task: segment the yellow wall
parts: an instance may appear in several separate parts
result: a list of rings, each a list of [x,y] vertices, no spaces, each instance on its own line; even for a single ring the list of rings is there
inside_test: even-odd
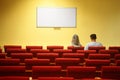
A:
[[[89,36],[92,33],[96,33],[98,37],[97,41],[102,42],[104,46],[120,45],[120,36],[119,38],[120,32],[120,0],[0,0],[0,45],[2,46],[6,44],[19,44],[23,46],[30,45],[41,45],[45,47],[45,46],[50,45],[62,45],[66,47],[66,46],[70,45],[71,39],[73,34],[75,33],[79,35],[81,43],[84,46],[90,41]],[[77,9],[77,28],[36,28],[36,8],[38,7],[76,7]]]

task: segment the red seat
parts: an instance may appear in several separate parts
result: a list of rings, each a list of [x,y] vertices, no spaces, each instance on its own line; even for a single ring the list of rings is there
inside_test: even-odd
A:
[[[72,50],[66,49],[54,49],[53,52],[55,53],[59,53],[59,57],[62,57],[62,54],[65,53],[72,53]]]
[[[32,69],[32,66],[48,66],[50,64],[50,60],[48,59],[25,59],[24,61],[26,65],[26,69]]]
[[[62,66],[62,69],[66,69],[67,66],[75,66],[79,65],[80,61],[80,58],[56,58],[55,61],[56,65]]]
[[[6,54],[4,53],[0,53],[0,60],[2,58],[6,58]]]
[[[0,66],[18,66],[20,63],[20,59],[0,59]]]
[[[61,66],[32,66],[32,76],[33,78],[42,77],[60,77],[61,75]]]
[[[63,49],[65,47],[63,46],[47,46],[47,49],[51,51],[49,52],[53,52],[54,49]]]
[[[85,61],[87,67],[88,66],[95,66],[97,70],[101,70],[101,67],[104,66],[109,66],[110,64],[110,60],[100,60],[94,59],[96,60],[92,59],[89,59]]]
[[[62,57],[67,58],[80,58],[80,62],[84,62],[85,55],[82,53],[63,53]]]
[[[7,56],[10,56],[12,52],[13,53],[26,53],[26,49],[13,48],[8,48],[7,50],[6,48]]]
[[[71,49],[74,54],[77,50],[84,50],[84,47],[82,47],[84,46],[80,47],[68,46],[67,49]]]
[[[25,66],[0,66],[0,76],[25,76]]]
[[[30,52],[34,54],[33,55],[35,58],[37,55],[37,53],[49,53],[50,51],[46,49],[30,49]]]
[[[2,49],[0,47],[0,53],[2,53]]]
[[[67,69],[67,76],[70,77],[74,77],[76,79],[89,78],[94,78],[96,75],[96,67],[92,67],[82,66],[68,66]]]
[[[118,54],[120,52],[117,50],[100,50],[99,53],[104,54],[110,54],[111,58],[114,58],[115,54]]]
[[[120,54],[115,54],[114,59],[117,60],[119,59],[120,61]]]
[[[111,59],[110,54],[89,54],[88,59],[110,59],[110,57]]]
[[[29,52],[30,52],[30,49],[42,49],[44,47],[40,46],[26,46],[26,51]]]
[[[96,53],[96,50],[77,50],[77,53],[84,53],[86,59],[87,57],[88,59],[88,55],[92,53]]]
[[[5,53],[7,53],[7,49],[12,48],[17,49],[21,49],[23,47],[20,45],[4,45],[4,49]]]
[[[42,59],[50,59],[50,62],[55,62],[55,58],[59,57],[59,54],[57,53],[37,53],[37,58]]]
[[[72,77],[38,77],[38,80],[76,80]]]
[[[100,50],[105,50],[107,48],[104,46],[91,46],[87,49],[90,50],[96,50],[97,54]]]
[[[2,76],[1,75],[0,80],[29,80],[29,77],[21,76]]]
[[[118,50],[120,54],[120,46],[109,46],[109,50]]]
[[[120,66],[120,60],[116,60],[115,63],[117,66]]]
[[[104,78],[109,78],[115,80],[120,80],[120,66],[102,66],[102,72],[101,77]]]
[[[33,58],[33,54],[31,53],[11,53],[11,57],[13,58],[17,58],[20,59],[21,62],[24,62],[24,59],[26,59],[30,58],[28,59]]]

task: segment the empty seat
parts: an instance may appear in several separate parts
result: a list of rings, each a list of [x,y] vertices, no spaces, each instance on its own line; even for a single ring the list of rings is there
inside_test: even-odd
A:
[[[95,66],[97,70],[101,70],[101,67],[104,66],[109,66],[110,64],[110,60],[100,60],[94,59],[96,60],[92,59],[89,59],[85,61],[87,67],[88,66]]]
[[[120,54],[115,54],[114,59],[116,60],[120,60]]]
[[[34,54],[33,55],[35,58],[37,55],[37,53],[49,53],[50,51],[46,49],[30,49],[30,52]]]
[[[118,50],[120,54],[120,46],[109,46],[109,50]]]
[[[17,66],[20,64],[20,59],[0,59],[0,66],[14,66],[12,65]]]
[[[38,77],[38,80],[76,80],[72,77]]]
[[[99,51],[100,50],[105,50],[105,46],[91,46],[87,49],[92,50],[96,50],[97,54]]]
[[[12,52],[13,53],[26,53],[26,49],[13,48],[9,48],[5,51],[7,52],[7,56],[10,56]]]
[[[67,66],[75,66],[79,65],[80,61],[80,58],[56,58],[55,61],[56,65],[62,66],[62,69],[66,69]]]
[[[67,58],[80,58],[80,62],[84,62],[85,55],[82,53],[63,53],[62,57]]]
[[[70,77],[74,77],[76,79],[89,78],[94,78],[96,75],[96,67],[92,67],[80,66],[68,66],[67,69],[67,76]]]
[[[66,49],[54,49],[53,52],[55,53],[59,53],[59,57],[62,57],[62,54],[65,53],[72,53],[72,50]]]
[[[55,62],[55,58],[59,57],[59,54],[57,53],[37,53],[37,58],[42,59],[50,59],[50,62]]]
[[[44,47],[40,46],[26,46],[26,51],[29,52],[30,52],[30,49],[42,49]]]
[[[0,47],[0,53],[2,53],[2,49]]]
[[[68,46],[67,49],[71,49],[74,54],[77,50],[84,50],[84,47],[82,47],[84,46],[80,47]]]
[[[92,53],[96,53],[96,50],[77,50],[77,53],[84,53],[86,59],[87,57],[88,59],[88,55]]]
[[[120,66],[102,66],[102,72],[101,77],[104,78],[109,78],[115,80],[120,80]]]
[[[50,60],[48,59],[25,59],[24,61],[26,65],[26,69],[32,69],[32,66],[48,66],[50,64]]]
[[[24,59],[30,58],[28,59],[33,58],[33,54],[31,53],[11,53],[11,57],[13,58],[17,58],[20,59],[21,62],[24,62]]]
[[[2,58],[6,58],[6,54],[4,53],[0,53],[0,60]]]
[[[117,50],[100,50],[99,53],[104,54],[110,54],[111,58],[114,58],[115,54],[118,54],[120,52]]]
[[[47,46],[47,49],[51,51],[49,52],[53,52],[54,49],[63,49],[65,47],[63,46]]]
[[[42,77],[60,77],[61,75],[61,66],[32,66],[32,76],[33,78]]]
[[[111,59],[110,54],[89,54],[88,58],[91,59],[110,59],[110,57]]]
[[[25,76],[25,66],[0,66],[0,76]]]
[[[4,49],[5,53],[7,53],[7,49],[12,48],[17,49],[21,49],[23,47],[20,45],[4,45]]]
[[[117,66],[120,66],[120,60],[116,60],[115,63]]]
[[[0,80],[29,80],[29,77],[21,76],[2,76],[1,75]]]

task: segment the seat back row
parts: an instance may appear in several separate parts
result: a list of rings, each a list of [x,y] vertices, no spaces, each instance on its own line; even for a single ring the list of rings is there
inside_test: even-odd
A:
[[[95,78],[96,76],[96,68],[92,66],[91,67],[85,66],[87,67],[83,66],[69,66],[68,65],[67,70],[65,75],[62,74],[61,66],[33,66],[32,69],[32,73],[31,73],[33,78],[35,79],[39,77],[62,77],[60,76],[67,77],[74,77],[75,79],[90,78]],[[25,66],[0,66],[0,76],[25,76]],[[120,66],[102,66],[101,74],[99,76],[103,78],[117,79],[118,80],[120,79]]]

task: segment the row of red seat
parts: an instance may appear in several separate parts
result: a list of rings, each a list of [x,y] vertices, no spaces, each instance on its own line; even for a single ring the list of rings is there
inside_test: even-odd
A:
[[[67,67],[67,71],[65,72],[64,70],[63,72],[61,66],[32,66],[32,78],[37,79],[35,78],[42,77],[62,77],[60,76],[67,77],[74,77],[75,79],[90,78],[96,78],[94,77],[98,76],[102,78],[118,79],[118,80],[120,79],[119,75],[120,77],[120,66],[102,66],[102,69],[100,74],[98,75],[96,71],[96,67],[80,66],[69,66]],[[25,74],[28,73],[25,70],[25,66],[0,66],[0,76],[30,76]]]
[[[55,60],[56,58],[80,58],[80,61],[83,62],[84,62],[85,59],[104,59],[108,60],[113,59],[111,60],[115,59],[114,60],[120,59],[120,54],[114,54],[114,58],[113,56],[112,58],[110,54],[104,54],[106,53],[102,54],[90,53],[88,54],[88,58],[86,58],[84,53],[64,53],[60,56],[62,57],[59,56],[59,53],[36,53],[36,58],[41,59],[50,59],[50,62],[55,62]],[[11,53],[10,57],[14,59],[15,58],[21,59],[21,61],[24,61],[24,59],[31,59],[35,57],[33,55],[35,54],[31,53]],[[6,54],[2,53],[0,53],[0,58],[6,58]]]
[[[26,69],[30,69],[31,71],[33,65],[34,66],[48,66],[55,65],[53,66],[59,65],[57,66],[62,66],[62,69],[66,69],[67,66],[94,66],[98,69],[96,70],[101,70],[101,67],[104,66],[111,66],[112,65],[110,61],[111,60],[105,60],[101,59],[103,60],[97,59],[86,59],[84,63],[84,64],[81,65],[80,63],[80,59],[78,58],[56,58],[55,61],[55,63],[53,64],[50,63],[50,59],[26,59],[25,58],[24,63],[21,63],[20,59],[0,59],[0,66],[14,66],[25,65],[26,67]],[[120,60],[116,60],[114,64],[114,65],[119,66],[120,66]]]
[[[20,45],[4,45],[4,51],[7,52],[7,49],[14,48],[18,49],[22,49],[22,46]],[[64,49],[64,46],[60,46],[59,45],[55,46],[46,46],[46,49],[50,50],[51,53],[54,49]],[[43,46],[26,46],[26,51],[28,52],[32,49],[43,49]],[[84,50],[84,49],[83,45],[82,47],[78,47],[68,46],[67,49],[70,49],[74,52],[76,52],[76,50]],[[95,47],[91,46],[93,47],[89,47],[89,50],[96,50],[97,52],[102,49],[103,50],[107,49],[106,48],[105,46],[99,47]],[[109,46],[110,51],[111,49],[114,50],[119,50],[120,52],[120,46]]]

